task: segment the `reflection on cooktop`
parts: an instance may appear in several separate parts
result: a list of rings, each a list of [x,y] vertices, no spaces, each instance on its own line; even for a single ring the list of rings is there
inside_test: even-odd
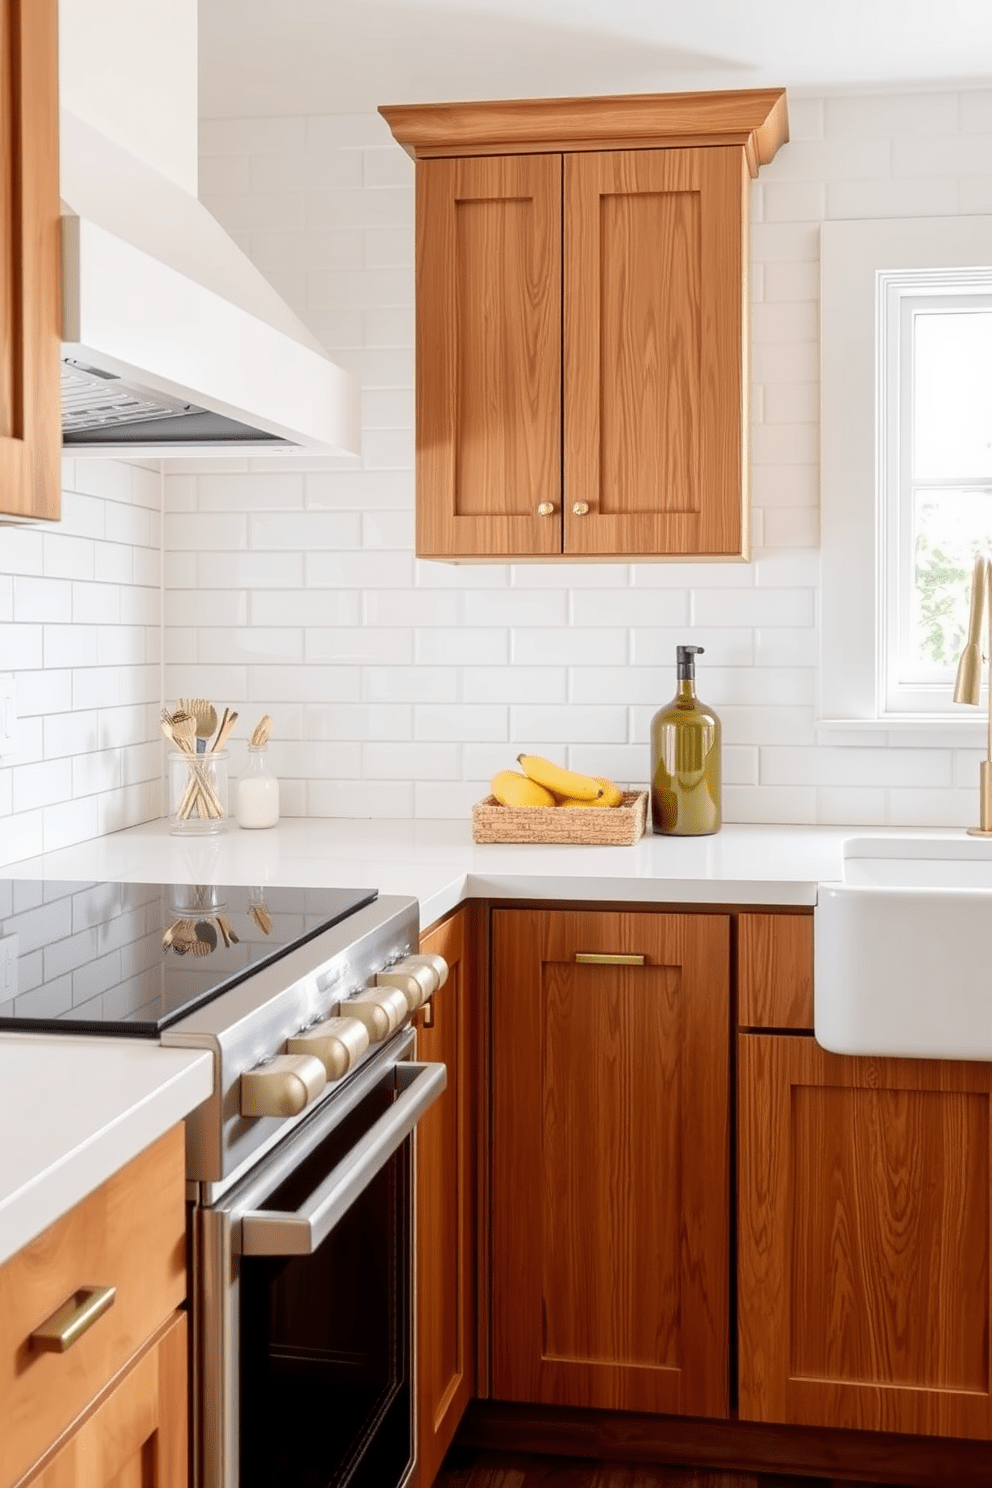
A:
[[[0,1030],[102,1033],[153,1037],[193,1009],[376,898],[373,889],[169,885],[0,879]]]

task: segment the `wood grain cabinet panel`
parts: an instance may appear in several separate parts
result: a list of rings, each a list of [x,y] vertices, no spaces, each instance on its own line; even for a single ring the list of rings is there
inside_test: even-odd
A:
[[[418,1027],[417,1058],[446,1063],[449,1077],[446,1090],[417,1126],[417,1403],[420,1488],[430,1488],[467,1406],[476,1391],[476,1258],[475,1151],[477,1138],[475,1060],[478,990],[473,984],[474,952],[471,910],[461,909],[422,939],[422,950],[444,955],[449,967],[448,982],[434,995],[430,1025]]]
[[[525,156],[437,161],[417,173],[417,552],[470,556],[523,552],[553,554],[561,551],[560,465],[561,217],[561,156]],[[546,517],[538,513],[542,502],[553,508]]]
[[[746,240],[748,173],[742,147],[577,153],[565,157],[565,316],[564,487],[565,553],[576,556],[659,554],[734,557],[746,552],[745,510],[747,494],[745,352]]]
[[[788,137],[784,92],[766,91],[382,108],[395,135],[417,160],[417,552],[435,558],[748,557],[747,359],[748,181]]]
[[[502,909],[493,913],[492,1175],[493,1393],[496,1398],[540,1403],[719,1416],[728,1412],[729,918],[724,916]],[[614,954],[644,958],[642,964],[608,964]]]
[[[57,518],[60,513],[60,467],[61,445],[59,379],[60,329],[60,202],[59,197],[57,0],[0,0],[0,515],[24,518]]]
[[[986,1064],[844,1058],[826,1053],[809,1037],[744,1034],[739,1039],[739,1310],[740,1419],[986,1439],[992,1436],[992,1362],[990,1358],[990,1167],[992,1071]]]
[[[188,1448],[187,1429],[187,1333],[185,1313],[177,1313],[158,1337],[100,1400],[82,1423],[25,1484],[23,1488],[186,1488]]]
[[[14,1484],[186,1298],[185,1144],[182,1125],[170,1130],[0,1267],[0,1399],[2,1406],[0,1437],[0,1488]],[[36,1351],[30,1335],[82,1287],[111,1285],[117,1289],[113,1305],[64,1353]]]
[[[741,1027],[814,1030],[813,982],[813,914],[796,914],[747,912],[738,916],[738,1022]]]

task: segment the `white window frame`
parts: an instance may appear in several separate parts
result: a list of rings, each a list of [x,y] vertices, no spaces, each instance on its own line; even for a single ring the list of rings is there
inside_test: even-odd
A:
[[[875,354],[887,284],[895,285],[907,271],[976,269],[992,263],[992,216],[828,222],[821,229],[821,539],[819,732],[828,742],[865,741],[865,734],[911,735],[920,742],[978,744],[984,738],[981,712],[954,707],[949,692],[945,709],[935,697],[933,709],[892,708],[886,695],[885,541],[884,495],[887,472],[882,452],[886,448],[885,361]]]
[[[902,681],[902,645],[910,625],[910,590],[905,580],[914,563],[911,494],[918,482],[913,479],[913,364],[915,316],[946,307],[960,313],[992,307],[992,268],[942,268],[877,272],[876,356],[878,365],[879,447],[877,452],[879,513],[878,618],[879,693],[885,716],[940,715],[954,717],[948,703],[954,684],[954,668],[942,681]],[[934,485],[986,488],[991,482],[986,480],[934,481]]]

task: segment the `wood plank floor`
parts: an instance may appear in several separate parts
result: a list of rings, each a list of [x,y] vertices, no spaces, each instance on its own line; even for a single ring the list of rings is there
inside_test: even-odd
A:
[[[508,1453],[495,1453],[456,1446],[449,1453],[444,1468],[436,1481],[436,1488],[830,1488],[829,1479],[727,1472],[655,1465],[617,1464],[579,1459],[568,1460]]]

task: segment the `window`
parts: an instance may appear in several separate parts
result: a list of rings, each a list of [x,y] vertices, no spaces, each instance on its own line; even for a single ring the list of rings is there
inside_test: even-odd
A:
[[[965,741],[980,727],[980,715],[955,707],[951,699],[955,667],[967,626],[968,589],[974,556],[992,552],[992,266],[992,217],[825,223],[822,230],[821,545],[821,726],[915,730],[927,725],[948,726]]]
[[[882,547],[880,611],[886,713],[947,713],[957,660],[966,639],[970,580],[975,557],[992,552],[992,271],[922,270],[878,273],[876,361],[879,369],[879,493]]]

